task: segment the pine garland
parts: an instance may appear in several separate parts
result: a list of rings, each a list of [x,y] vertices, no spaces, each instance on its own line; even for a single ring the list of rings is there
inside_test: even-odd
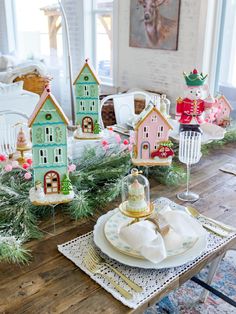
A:
[[[97,210],[104,207],[117,198],[120,194],[122,178],[128,174],[132,166],[128,149],[123,144],[119,145],[109,144],[109,150],[107,150],[108,143],[104,143],[104,147],[100,147],[85,149],[80,159],[71,161],[76,165],[76,170],[70,173],[70,179],[75,193],[75,197],[73,201],[65,205],[58,205],[58,210],[64,211],[76,220],[93,214]],[[48,217],[52,215],[52,206],[34,206],[29,199],[29,191],[32,186],[32,180],[25,180],[25,174],[31,170],[27,170],[18,167],[8,172],[2,169],[0,173],[0,262],[25,263],[30,259],[30,253],[22,247],[22,244],[30,239],[37,239],[42,237],[42,233],[38,228],[38,221],[42,218]],[[175,161],[168,167],[154,167],[148,168],[148,174],[149,178],[153,178],[158,182],[167,185],[178,185],[186,180],[185,168]],[[221,147],[227,143],[236,142],[236,129],[231,129],[226,134],[223,140],[213,142],[202,146],[202,150],[204,154],[213,149]],[[176,161],[178,154],[178,147],[174,146]]]

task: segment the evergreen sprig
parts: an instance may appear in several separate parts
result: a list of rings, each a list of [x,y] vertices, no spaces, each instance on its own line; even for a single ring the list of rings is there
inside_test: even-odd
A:
[[[102,208],[117,198],[120,194],[121,188],[121,184],[123,177],[129,173],[132,166],[129,152],[120,149],[118,145],[109,145],[109,151],[105,151],[102,147],[90,148],[86,148],[79,159],[71,161],[76,165],[76,171],[69,174],[75,194],[75,198],[72,202],[65,205],[58,205],[58,209],[69,213],[73,219],[78,219],[91,215],[98,209]],[[29,191],[32,186],[32,180],[25,180],[24,176],[25,170],[21,168],[16,168],[11,171],[7,172],[2,169],[0,173],[0,261],[16,263],[23,263],[27,262],[30,256],[29,252],[23,248],[22,244],[30,239],[42,237],[42,234],[37,227],[39,219],[44,218],[52,214],[52,206],[34,206],[29,199]],[[178,147],[174,144],[175,160],[170,167],[152,167],[148,168],[148,177],[156,179],[157,182],[167,185],[178,185],[186,179],[185,170],[178,162]],[[202,151],[204,154],[214,149],[221,147],[226,144],[236,141],[236,128],[232,128],[226,134],[223,140],[213,142],[202,146]]]

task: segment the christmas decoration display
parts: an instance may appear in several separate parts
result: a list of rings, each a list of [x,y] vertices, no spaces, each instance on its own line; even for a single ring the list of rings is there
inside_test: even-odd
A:
[[[230,103],[224,95],[219,95],[215,98],[215,102],[212,107],[207,113],[205,117],[205,121],[207,122],[216,124],[222,127],[228,127],[230,124],[230,116],[231,112],[233,109]]]
[[[61,187],[63,178],[68,175],[67,139],[67,130],[68,120],[61,108],[52,94],[48,85],[44,91],[36,107],[29,120],[29,125],[32,129],[32,152],[33,160],[34,182],[34,186],[30,191],[30,199],[33,204],[38,205],[43,205],[63,203],[71,201],[74,197],[74,193],[72,189],[65,191],[61,191]]]
[[[212,108],[214,103],[214,99],[210,96],[208,86],[205,82],[207,75],[204,75],[195,69],[188,75],[184,72],[184,76],[187,86],[185,92],[185,96],[183,99],[180,97],[178,98],[176,108],[176,113],[178,120],[180,124],[180,131],[184,131],[191,130],[201,132],[200,126],[204,121],[204,112]]]
[[[148,206],[145,200],[144,187],[143,185],[139,183],[137,179],[128,187],[128,196],[127,211],[132,212],[142,212],[147,210]]]
[[[29,151],[31,149],[31,145],[27,140],[26,134],[25,133],[22,127],[20,127],[20,129],[17,135],[17,142],[16,147],[17,151],[19,151],[21,156],[18,159],[18,160],[22,165],[25,161],[24,152],[27,151]]]
[[[61,190],[64,195],[69,195],[72,190],[73,192],[73,188],[70,180],[68,176],[69,175],[65,175],[62,181],[62,185]]]
[[[0,155],[0,255],[0,262],[25,263],[30,260],[30,252],[23,248],[23,244],[30,239],[36,239],[42,237],[42,233],[38,228],[38,221],[49,217],[51,220],[52,210],[51,205],[39,206],[32,204],[29,198],[29,191],[32,186],[32,159],[26,159],[29,168],[25,169],[16,161],[9,161],[5,155]],[[69,175],[75,196],[71,203],[57,205],[57,212],[63,211],[69,214],[74,219],[78,219],[90,215],[95,211],[106,206],[120,195],[123,179],[130,171],[131,163],[129,149],[129,145],[125,145],[115,133],[113,133],[115,144],[106,142],[107,149],[104,150],[102,144],[93,148],[86,148],[78,160],[73,160],[68,167]],[[178,186],[185,182],[186,176],[184,169],[174,161],[170,166],[166,167],[159,166],[149,168],[148,176],[167,186],[172,185]],[[204,156],[211,150],[222,148],[222,146],[228,143],[234,143],[236,140],[236,129],[231,127],[227,132],[223,140],[216,141],[202,145],[201,151]],[[178,145],[174,143],[173,150],[178,157]],[[148,203],[148,197],[144,200]],[[144,171],[147,169],[140,167]]]
[[[135,218],[135,222],[140,218],[148,217],[152,212],[154,208],[153,204],[150,201],[150,193],[149,182],[146,177],[140,174],[137,168],[133,168],[130,174],[125,177],[122,182],[122,202],[119,207],[121,212],[128,217]]]
[[[75,87],[76,105],[76,121],[77,129],[74,134],[75,139],[96,139],[101,138],[100,115],[99,87],[100,83],[94,71],[88,61],[88,59],[86,59],[85,63],[74,82]]]
[[[172,128],[172,127],[166,118],[151,102],[143,111],[136,122],[134,129],[135,133],[134,138],[135,143],[133,147],[133,154],[132,161],[134,165],[145,166],[170,165],[172,161],[173,153],[169,140],[169,132]]]

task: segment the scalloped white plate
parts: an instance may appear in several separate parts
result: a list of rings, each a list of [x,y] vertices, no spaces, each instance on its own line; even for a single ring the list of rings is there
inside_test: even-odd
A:
[[[226,131],[225,129],[217,125],[212,124],[208,123],[203,123],[201,126],[202,132],[203,130],[202,140],[202,144],[206,144],[209,143],[214,140],[219,140],[224,138]],[[179,122],[173,119],[169,119],[168,121],[169,121],[173,128],[170,133],[170,137],[176,141],[179,141]]]
[[[120,209],[114,209],[99,218],[94,228],[94,241],[97,247],[105,254],[111,258],[121,263],[129,266],[150,269],[158,269],[176,267],[180,266],[195,259],[197,257],[206,249],[207,243],[207,233],[202,227],[199,222],[199,230],[201,230],[201,235],[200,233],[199,238],[193,246],[182,254],[168,257],[160,263],[156,264],[150,262],[150,261],[133,257],[123,254],[114,248],[107,240],[104,233],[104,228],[107,221],[110,217]],[[177,209],[183,210],[185,207],[175,204],[174,208],[169,204],[174,211],[175,207]]]

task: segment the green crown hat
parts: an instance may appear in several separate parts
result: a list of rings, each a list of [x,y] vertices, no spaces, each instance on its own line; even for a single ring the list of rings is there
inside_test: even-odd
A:
[[[205,76],[201,73],[198,73],[198,72],[195,68],[188,76],[185,72],[183,73],[187,86],[199,86],[203,85],[207,77],[207,73]]]

